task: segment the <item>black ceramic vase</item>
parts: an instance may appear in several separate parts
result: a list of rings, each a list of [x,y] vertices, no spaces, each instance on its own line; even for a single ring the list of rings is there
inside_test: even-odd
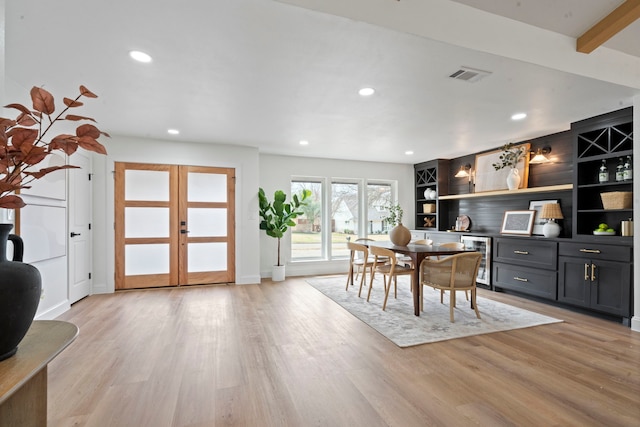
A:
[[[0,361],[8,358],[16,353],[18,344],[23,339],[32,323],[36,313],[41,293],[41,277],[39,271],[31,265],[21,262],[23,257],[23,246],[22,239],[18,236],[10,234],[13,224],[0,224]],[[7,260],[7,240],[12,241],[14,248],[13,260]]]

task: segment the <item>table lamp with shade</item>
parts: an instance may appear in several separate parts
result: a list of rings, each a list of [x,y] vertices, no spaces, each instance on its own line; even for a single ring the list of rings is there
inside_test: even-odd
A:
[[[550,238],[559,236],[561,229],[560,225],[555,222],[556,219],[563,219],[563,215],[559,203],[548,203],[543,205],[541,211],[540,218],[549,220],[544,224],[542,231],[545,237]]]

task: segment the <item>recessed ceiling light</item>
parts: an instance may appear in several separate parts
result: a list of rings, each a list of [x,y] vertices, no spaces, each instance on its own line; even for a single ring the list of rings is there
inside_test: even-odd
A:
[[[130,51],[129,53],[130,57],[137,61],[145,63],[149,63],[152,59],[151,56],[143,52],[139,51]]]
[[[370,96],[374,94],[375,93],[375,89],[368,87],[360,89],[358,93],[362,96]]]
[[[413,155],[414,153],[415,152],[408,150],[410,151],[405,151],[405,155]]]
[[[511,117],[512,120],[521,120],[527,117],[527,114],[525,113],[515,113],[517,114],[513,114]]]
[[[303,145],[307,145],[310,143],[306,140],[302,140],[298,142],[300,143],[298,144]]]
[[[168,129],[167,132],[172,135],[178,135],[180,133],[179,130],[175,129]]]

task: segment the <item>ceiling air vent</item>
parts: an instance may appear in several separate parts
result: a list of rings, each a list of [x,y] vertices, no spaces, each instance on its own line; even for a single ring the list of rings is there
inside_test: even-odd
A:
[[[486,76],[492,73],[491,72],[467,67],[460,67],[460,69],[451,74],[449,77],[454,79],[461,80],[469,82],[476,82]]]

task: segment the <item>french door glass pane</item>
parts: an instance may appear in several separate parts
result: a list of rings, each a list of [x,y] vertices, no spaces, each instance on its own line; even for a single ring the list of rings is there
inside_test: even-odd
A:
[[[307,200],[308,204],[300,209],[305,213],[296,219],[296,226],[291,228],[291,254],[292,260],[323,259],[323,246],[321,226],[323,220],[322,214],[323,210],[322,205],[322,183],[309,181],[295,181],[291,183],[291,194],[299,194],[302,190],[306,189],[311,191],[311,196]]]
[[[188,248],[188,271],[191,273],[196,272],[219,271],[223,271],[227,269],[227,242],[214,242],[212,243],[189,243]]]
[[[367,184],[367,224],[366,235],[371,238],[376,239],[375,235],[388,235],[389,227],[390,226],[381,220],[388,214],[388,207],[391,203],[392,199],[392,190],[390,184]]]
[[[125,200],[148,201],[169,201],[169,171],[125,170]]]
[[[127,207],[125,210],[125,238],[159,237],[164,238],[169,237],[169,216],[170,212],[169,208],[164,208],[152,207],[148,208],[136,207]]]
[[[227,235],[227,210],[220,208],[188,208],[188,221],[189,237],[222,237]]]
[[[188,202],[227,202],[227,176],[223,174],[200,173],[190,172],[188,175]]]
[[[169,244],[142,244],[138,245],[125,245],[125,275],[160,274],[165,274],[169,273],[170,260],[169,257]]]
[[[353,238],[358,236],[359,232],[359,207],[358,184],[343,182],[332,182],[331,205],[331,254],[332,258],[341,258],[348,257],[349,253],[346,247],[347,237]]]

